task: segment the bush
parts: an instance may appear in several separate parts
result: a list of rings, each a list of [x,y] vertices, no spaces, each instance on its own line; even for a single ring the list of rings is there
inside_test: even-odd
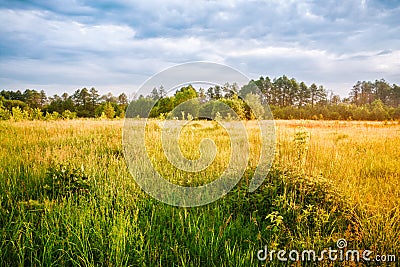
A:
[[[43,118],[46,120],[57,120],[60,116],[61,115],[57,112],[55,111],[51,113],[46,113],[46,116]]]
[[[29,113],[25,110],[21,110],[21,108],[17,106],[18,107],[12,107],[12,114],[11,118],[15,121],[19,121],[28,119],[29,117]]]
[[[115,114],[115,111],[113,106],[108,102],[107,102],[104,107],[104,112],[108,119],[110,119],[114,118]]]
[[[308,176],[298,171],[285,169],[275,165],[270,171],[263,184],[254,193],[249,193],[245,178],[239,182],[238,186],[229,193],[226,201],[231,204],[227,207],[235,207],[234,210],[228,210],[227,213],[231,213],[235,216],[246,216],[253,217],[257,222],[262,235],[267,243],[270,242],[282,247],[303,247],[305,239],[312,237],[313,233],[318,233],[320,238],[331,239],[334,232],[344,232],[348,226],[354,223],[345,216],[349,209],[344,198],[329,180],[319,176]],[[247,172],[244,177],[251,176],[251,172]],[[308,237],[306,233],[310,233]]]
[[[74,166],[71,164],[60,164],[56,164],[52,166],[48,169],[45,181],[45,185],[44,187],[48,195],[51,199],[55,199],[59,197],[68,196],[75,194],[90,193],[90,181],[89,177],[85,172],[83,166],[79,167]]]
[[[72,112],[69,110],[65,110],[62,114],[62,118],[65,119],[75,119],[77,117],[77,113],[76,112]]]
[[[11,117],[11,112],[9,110],[5,109],[2,107],[0,107],[0,120],[9,120]]]
[[[35,108],[30,110],[30,119],[35,120],[42,120],[43,118],[43,114],[40,108]]]
[[[118,115],[114,106],[109,102],[105,102],[107,103],[102,103],[96,110],[95,112],[97,117],[101,117],[99,118],[104,119],[106,118],[111,119],[115,117],[115,115]]]

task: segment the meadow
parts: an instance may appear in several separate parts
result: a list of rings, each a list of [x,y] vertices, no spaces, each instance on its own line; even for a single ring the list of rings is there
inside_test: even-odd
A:
[[[350,249],[371,250],[376,254],[400,256],[400,163],[400,124],[396,122],[302,121],[298,120],[276,121],[277,144],[274,163],[262,186],[252,193],[248,193],[249,180],[257,165],[258,147],[257,130],[253,121],[245,122],[251,151],[249,162],[242,179],[234,189],[221,199],[205,206],[190,208],[175,207],[157,201],[143,192],[132,177],[127,168],[122,147],[122,134],[123,120],[76,120],[0,122],[0,266],[249,266],[316,266],[316,262],[299,262],[259,261],[256,253],[266,245],[270,250],[313,249],[317,251],[336,246],[338,238],[345,238]],[[198,143],[205,137],[213,139],[218,149],[215,161],[209,168],[195,175],[189,175],[175,169],[160,152],[160,121],[152,120],[146,129],[149,138],[146,142],[149,154],[156,169],[172,182],[183,185],[203,184],[217,178],[226,167],[230,148],[228,134],[214,122],[195,121],[182,132],[180,143],[183,155],[195,160],[199,155]],[[359,266],[365,263],[323,261],[318,266]]]

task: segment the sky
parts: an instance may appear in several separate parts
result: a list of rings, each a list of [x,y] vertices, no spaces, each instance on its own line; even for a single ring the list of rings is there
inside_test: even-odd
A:
[[[375,0],[317,1],[304,0],[268,1],[174,1],[85,0],[49,0],[12,1],[0,0],[0,90],[23,90],[28,89],[45,90],[48,95],[70,93],[79,88],[95,87],[102,93],[118,94],[122,92],[133,95],[145,81],[158,72],[177,64],[195,61],[215,62],[227,65],[238,70],[253,80],[262,76],[277,77],[285,75],[310,84],[314,82],[342,96],[347,96],[350,89],[359,80],[373,80],[383,78],[390,83],[400,84],[400,0],[379,1]]]

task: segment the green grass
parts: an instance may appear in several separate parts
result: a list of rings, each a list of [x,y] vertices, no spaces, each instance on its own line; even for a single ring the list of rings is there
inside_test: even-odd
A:
[[[345,237],[352,249],[373,249],[376,253],[398,254],[400,246],[398,175],[400,171],[398,165],[400,138],[398,125],[322,122],[277,122],[278,150],[275,164],[262,186],[252,194],[247,192],[248,183],[254,170],[258,153],[257,131],[251,122],[247,123],[251,152],[250,163],[241,182],[223,198],[211,204],[195,208],[173,207],[156,201],[143,192],[130,175],[123,156],[121,143],[122,121],[73,120],[41,122],[0,122],[0,236],[0,266],[100,266],[286,266],[281,262],[259,262],[256,252],[266,246],[270,249],[313,249],[320,251],[329,247],[334,248],[337,239]],[[211,168],[198,175],[196,183],[212,180],[219,175],[227,163],[223,154],[230,150],[223,129],[213,128],[212,122],[201,122],[181,134],[184,138],[196,129],[195,141],[189,146],[181,139],[182,154],[195,159],[199,156],[197,147],[201,138],[217,136],[216,145],[222,147]],[[158,152],[160,143],[148,142],[149,154],[159,155],[158,168],[166,177],[174,177],[178,172]],[[158,140],[157,127],[153,125],[148,130],[154,140]],[[298,131],[309,132],[310,139],[301,136]],[[304,143],[293,141],[297,135]],[[293,263],[304,266],[308,263]],[[298,126],[306,127],[299,131]]]

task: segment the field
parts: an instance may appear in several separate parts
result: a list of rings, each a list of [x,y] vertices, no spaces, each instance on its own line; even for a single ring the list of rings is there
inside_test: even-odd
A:
[[[257,252],[267,246],[269,250],[313,249],[317,251],[336,247],[336,241],[341,238],[347,239],[347,248],[372,251],[376,254],[400,256],[400,133],[400,124],[396,122],[308,121],[276,121],[277,146],[274,164],[262,186],[252,193],[247,192],[249,179],[254,171],[259,153],[257,131],[254,122],[245,122],[251,151],[249,163],[239,184],[225,196],[214,203],[194,208],[175,207],[156,201],[141,190],[127,169],[122,147],[122,120],[94,120],[87,120],[0,122],[0,266],[39,266],[62,265],[99,266],[284,266],[289,263],[274,261],[259,261]],[[228,164],[230,147],[229,137],[224,130],[213,122],[195,122],[181,134],[180,146],[185,157],[196,159],[200,154],[198,146],[203,137],[213,138],[219,150],[211,167],[195,175],[189,175],[173,168],[160,151],[160,121],[151,121],[146,130],[150,137],[146,141],[149,155],[157,170],[172,182],[183,185],[199,185],[213,180],[221,174]],[[364,263],[324,261],[321,265],[358,266]],[[292,262],[293,266],[315,266],[315,262]]]

